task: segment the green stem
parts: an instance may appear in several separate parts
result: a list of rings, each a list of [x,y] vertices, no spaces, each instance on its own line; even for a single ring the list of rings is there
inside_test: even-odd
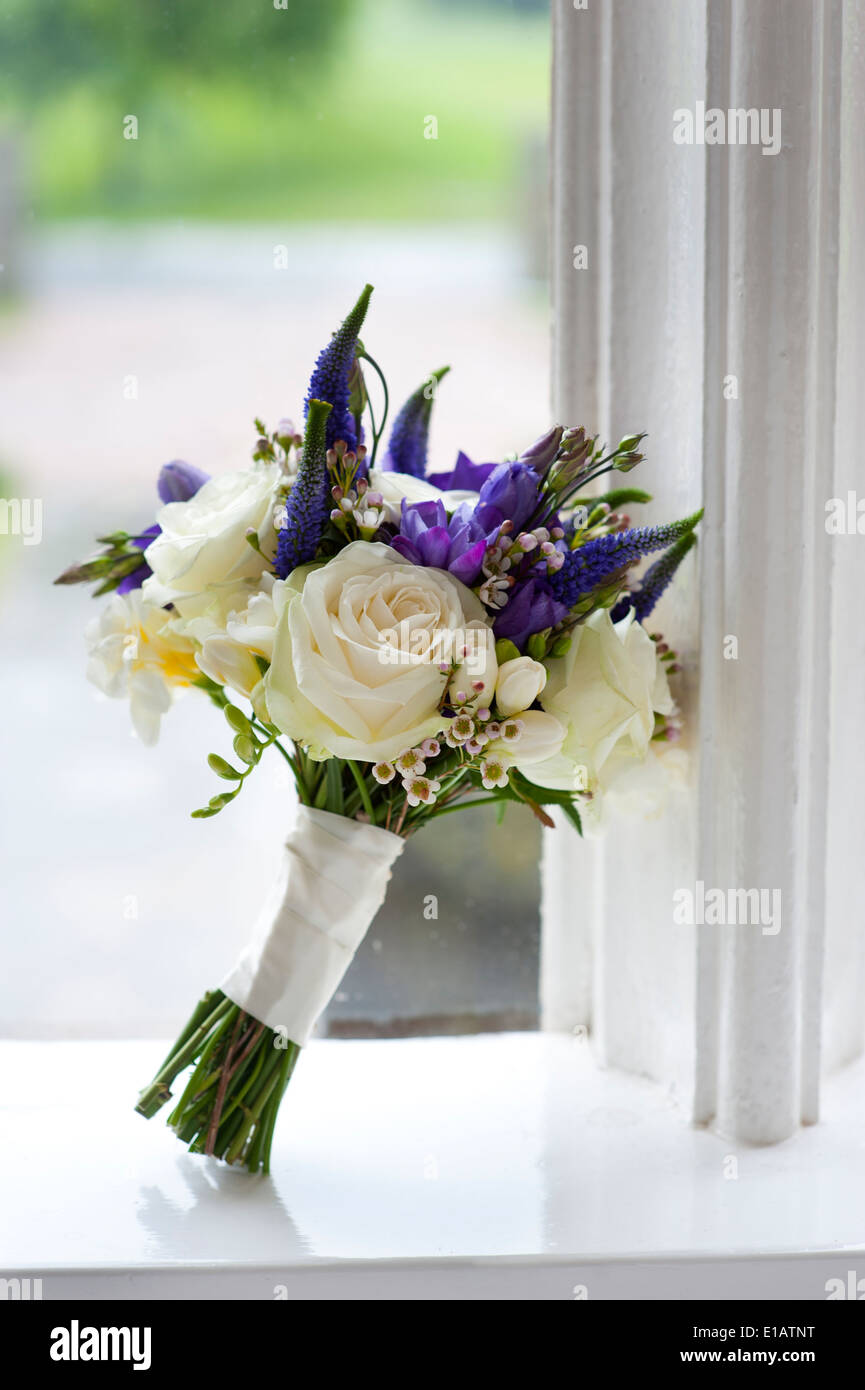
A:
[[[216,1006],[216,996],[221,993],[217,991],[209,991],[202,997],[184,1028],[178,1036],[170,1052],[161,1065],[158,1072],[157,1076],[168,1067],[179,1048],[185,1045],[192,1035],[209,1015]]]
[[[232,1001],[223,996],[220,1002],[207,1018],[194,1032],[182,1047],[176,1048],[170,1059],[161,1069],[150,1085],[141,1092],[136,1110],[149,1119],[170,1097],[170,1086],[175,1078],[196,1056],[209,1031],[234,1007]]]
[[[508,795],[491,795],[484,797],[479,797],[455,802],[440,809],[436,808],[434,814],[435,816],[471,807],[487,804],[491,804],[504,801],[511,799]]]
[[[383,435],[389,407],[389,396],[387,384],[383,371],[375,360],[364,350],[361,355],[364,361],[368,361],[377,374],[382,385],[384,398],[382,417],[379,429],[376,432],[373,421],[374,441],[370,461],[370,467],[375,466],[379,441]],[[371,418],[373,412],[370,410]]]
[[[288,1084],[301,1049],[298,1045],[292,1043],[286,1050],[280,1069],[278,1084],[275,1094],[270,1103],[265,1124],[261,1128],[262,1138],[260,1148],[255,1155],[256,1159],[261,1155],[261,1164],[265,1175],[270,1174],[270,1159],[273,1136],[280,1104]]]
[[[358,788],[364,808],[368,815],[372,824],[376,825],[376,815],[365,779],[362,775],[356,763],[351,760],[346,760],[347,764],[353,776]]]

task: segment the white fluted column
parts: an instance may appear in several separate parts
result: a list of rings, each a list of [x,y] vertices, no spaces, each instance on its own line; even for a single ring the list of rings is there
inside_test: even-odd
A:
[[[682,652],[681,698],[689,731],[683,750],[643,775],[639,798],[610,797],[604,841],[581,847],[565,829],[547,839],[542,995],[547,1026],[574,1026],[574,1004],[589,1017],[600,1060],[671,1084],[694,1116],[742,1139],[772,1143],[818,1114],[821,1034],[835,1063],[862,1048],[861,984],[865,963],[862,863],[851,834],[865,754],[855,734],[865,680],[862,626],[853,615],[865,557],[865,537],[827,535],[825,502],[850,488],[864,428],[861,379],[865,290],[863,259],[863,5],[856,0],[592,0],[587,11],[555,0],[553,134],[554,409],[557,418],[615,437],[638,428],[650,431],[640,482],[655,494],[648,519],[671,518],[706,503],[698,564],[690,561],[652,621]],[[674,111],[714,108],[780,111],[781,148],[765,155],[761,144],[676,144]],[[673,894],[707,888],[763,890],[776,920],[737,925],[676,925]],[[586,909],[569,913],[560,896],[563,866],[592,885]]]

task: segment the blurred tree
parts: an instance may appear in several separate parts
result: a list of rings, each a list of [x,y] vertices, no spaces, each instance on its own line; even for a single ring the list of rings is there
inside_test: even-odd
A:
[[[177,72],[206,77],[230,75],[243,82],[271,81],[286,73],[289,60],[312,59],[328,51],[353,4],[353,0],[216,0],[129,0],[124,5],[115,0],[0,0],[0,60],[7,90],[15,93],[22,104],[83,81],[104,91],[121,88],[128,99],[145,95],[163,76]]]

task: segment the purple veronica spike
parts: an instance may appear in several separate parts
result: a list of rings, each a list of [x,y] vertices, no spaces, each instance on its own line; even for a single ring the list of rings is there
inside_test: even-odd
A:
[[[358,423],[349,407],[351,392],[351,375],[356,353],[358,335],[364,320],[372,291],[372,285],[366,285],[356,304],[318,357],[311,378],[305,404],[307,414],[313,400],[327,402],[332,406],[326,429],[326,448],[331,448],[337,440],[344,440],[350,450],[356,450],[358,443]]]
[[[164,465],[160,471],[157,486],[159,497],[164,504],[187,501],[197,493],[204,484],[210,480],[210,475],[200,469],[181,460],[174,460]]]
[[[567,616],[568,608],[551,594],[545,577],[530,576],[526,581],[513,589],[505,606],[499,613],[494,623],[494,634],[497,639],[508,638],[521,650],[531,634],[555,626]]]
[[[326,427],[331,411],[330,403],[312,400],[308,404],[308,414],[300,465],[286,503],[285,523],[279,532],[275,568],[279,576],[284,579],[297,567],[314,559],[328,518]]]
[[[416,477],[424,477],[426,472],[429,428],[435,392],[433,382],[438,383],[450,369],[445,367],[432,373],[429,379],[408,398],[395,419],[383,466],[385,470],[401,472]]]
[[[629,529],[604,535],[566,553],[563,566],[549,578],[552,594],[570,609],[576,606],[581,597],[621,570],[637,562],[646,555],[665,548],[693,530],[702,515],[702,511],[678,522],[651,527]]]
[[[685,556],[696,543],[695,532],[690,531],[679,539],[657,560],[646,571],[639,586],[631,593],[623,596],[611,611],[613,622],[627,615],[629,609],[633,606],[638,621],[642,622],[652,611],[668,586]]]
[[[413,504],[402,501],[400,531],[391,542],[392,547],[414,564],[446,570],[469,586],[478,578],[489,538],[477,522],[470,507],[463,505],[449,520],[443,503],[437,499]]]
[[[450,471],[428,474],[428,481],[443,491],[454,490],[479,492],[482,485],[499,464],[494,462],[482,463],[474,463],[463,451],[459,451],[454,468]]]

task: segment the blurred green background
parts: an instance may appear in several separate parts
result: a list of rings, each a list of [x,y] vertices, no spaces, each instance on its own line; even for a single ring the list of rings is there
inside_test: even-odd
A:
[[[126,0],[3,0],[0,4],[0,125],[22,137],[37,218],[189,218],[373,220],[483,219],[505,216],[519,189],[520,165],[544,131],[549,47],[546,3],[450,3],[439,0],[284,0],[284,10],[265,0],[213,5],[212,0]],[[122,138],[123,117],[138,118],[138,141]],[[438,120],[439,139],[423,139],[423,121],[429,115]]]

